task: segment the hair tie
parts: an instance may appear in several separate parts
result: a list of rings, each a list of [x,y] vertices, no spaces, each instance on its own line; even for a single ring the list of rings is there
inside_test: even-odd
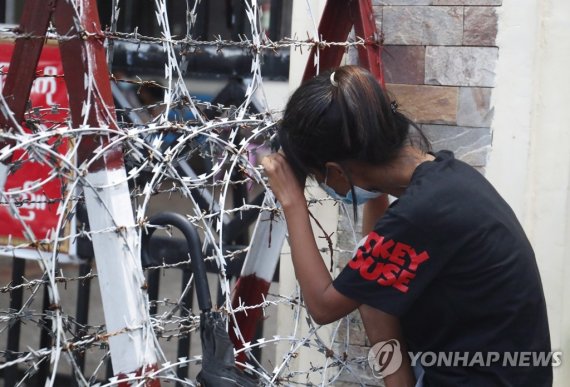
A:
[[[395,100],[390,103],[391,111],[394,113],[396,113],[398,108],[398,104]]]
[[[338,87],[338,82],[334,79],[335,73],[336,72],[332,72],[330,76],[330,81],[331,83],[334,87]]]

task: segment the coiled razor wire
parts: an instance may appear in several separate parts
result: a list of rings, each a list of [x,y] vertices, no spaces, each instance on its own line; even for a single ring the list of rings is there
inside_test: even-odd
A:
[[[26,240],[9,240],[0,247],[1,255],[10,256],[23,249],[34,251],[40,268],[37,278],[25,278],[21,285],[0,284],[0,293],[5,297],[18,289],[26,291],[26,298],[20,310],[0,309],[0,333],[4,333],[17,321],[50,332],[52,347],[22,349],[17,353],[0,352],[4,357],[0,370],[18,365],[23,371],[18,385],[25,386],[43,363],[50,362],[51,372],[47,385],[53,386],[57,375],[69,364],[73,376],[79,385],[113,386],[125,381],[117,377],[105,378],[104,365],[109,355],[107,341],[109,337],[142,327],[129,327],[120,332],[107,332],[104,325],[80,325],[63,306],[61,295],[73,283],[81,285],[97,279],[96,270],[81,276],[64,275],[58,262],[63,245],[100,233],[119,233],[126,228],[133,228],[139,234],[151,225],[146,218],[152,197],[178,194],[188,201],[187,219],[200,230],[204,245],[215,246],[205,260],[217,262],[222,293],[226,295],[225,304],[217,306],[229,319],[236,312],[260,308],[267,314],[276,313],[279,305],[291,306],[291,329],[244,345],[242,352],[275,344],[278,352],[269,366],[251,358],[241,366],[257,376],[263,385],[334,385],[342,373],[343,379],[363,384],[361,370],[367,357],[350,354],[349,324],[335,323],[330,337],[321,337],[321,327],[314,324],[305,310],[298,287],[293,294],[269,294],[260,305],[232,307],[230,294],[231,288],[225,269],[227,264],[248,250],[247,246],[232,252],[223,251],[221,234],[223,217],[238,216],[245,210],[271,211],[282,217],[274,202],[271,206],[245,204],[235,207],[228,205],[231,188],[240,185],[255,186],[262,190],[270,190],[254,155],[265,152],[281,115],[281,111],[270,111],[264,94],[261,67],[262,54],[272,53],[279,49],[309,50],[313,47],[342,46],[347,48],[371,43],[359,38],[343,42],[326,42],[316,37],[303,40],[285,37],[277,41],[271,41],[261,27],[259,5],[256,0],[245,1],[247,17],[251,27],[250,38],[230,41],[219,38],[207,42],[192,38],[192,27],[199,16],[197,12],[198,1],[187,1],[187,32],[185,37],[172,37],[165,0],[155,0],[156,18],[161,30],[160,36],[144,36],[138,33],[116,31],[121,4],[114,0],[111,28],[94,38],[105,40],[109,51],[108,60],[111,64],[114,41],[161,46],[165,54],[165,73],[160,82],[128,79],[112,76],[110,81],[144,87],[163,87],[163,101],[129,110],[134,113],[160,107],[162,114],[148,121],[139,124],[118,122],[118,128],[71,127],[69,118],[59,121],[50,121],[49,114],[70,113],[60,106],[28,107],[26,118],[30,131],[13,122],[13,131],[0,133],[0,140],[8,144],[0,150],[0,162],[12,158],[11,167],[12,172],[31,161],[49,166],[51,172],[46,177],[17,188],[0,192],[0,205],[5,206],[22,227]],[[78,208],[85,201],[81,187],[90,186],[85,177],[88,166],[116,145],[121,145],[128,168],[127,180],[132,188],[131,199],[135,208],[135,224],[95,230],[80,227],[69,233]],[[237,47],[251,54],[251,75],[245,94],[245,101],[238,107],[209,104],[193,97],[184,80],[188,54],[205,46],[220,50]],[[199,316],[193,313],[183,318],[174,314],[181,302],[165,298],[151,303],[165,311],[151,316],[150,324],[160,345],[196,332],[199,328]],[[57,227],[44,235],[36,235],[19,209],[35,205],[54,208],[58,217]],[[145,376],[195,386],[192,379],[178,380],[173,370],[180,366],[199,367],[201,356],[173,359],[163,353],[160,368]],[[111,142],[95,151],[93,158],[79,165],[75,162],[77,150],[85,137],[92,135],[109,136]],[[216,199],[220,209],[203,212],[190,194],[193,189],[209,190]],[[191,158],[206,160],[209,168],[196,176],[181,175],[175,164]],[[80,371],[74,353],[96,353],[99,359],[95,368],[88,373]],[[50,309],[42,311],[34,310],[34,303],[44,287],[49,289]],[[319,363],[297,365],[292,361],[305,351],[319,352]],[[62,182],[61,197],[49,197],[41,194],[45,185],[55,180]],[[189,110],[195,118],[188,121],[170,120],[168,114],[173,108]],[[173,269],[189,265],[189,258],[176,263],[146,268],[147,271]],[[1,28],[0,38],[23,37],[17,28]],[[255,95],[260,99],[261,113],[251,113],[249,108]],[[61,36],[51,29],[48,37],[60,41],[76,38],[72,35]],[[134,385],[144,385],[145,379],[133,374],[126,377]],[[218,118],[208,119],[203,112],[208,109],[215,111]],[[310,199],[309,207],[318,206],[326,199]],[[7,102],[1,97],[0,108],[7,113]],[[66,152],[58,152],[59,144],[68,144]],[[45,74],[38,79],[63,76]],[[333,253],[329,238],[329,248],[322,253]],[[88,109],[92,101],[86,100],[83,105]],[[5,69],[0,69],[0,78],[6,74]],[[335,254],[348,254],[336,248]],[[83,333],[80,337],[74,333],[79,329]],[[143,175],[146,183],[139,185]],[[30,39],[43,37],[25,36]]]

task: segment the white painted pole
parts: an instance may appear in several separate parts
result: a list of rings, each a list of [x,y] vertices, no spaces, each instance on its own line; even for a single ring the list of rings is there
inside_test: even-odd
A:
[[[242,277],[254,274],[258,278],[268,282],[272,281],[279,258],[280,253],[286,236],[287,227],[283,214],[272,216],[271,212],[267,211],[262,211],[257,220],[253,233],[250,248],[246,256],[240,276]],[[263,207],[272,206],[266,193],[263,203]]]
[[[144,286],[144,281],[137,234],[120,144],[108,146],[114,139],[107,136],[88,135],[81,138],[77,153],[79,168],[87,167],[87,172],[83,181],[83,187],[96,263],[114,374],[121,378],[131,374],[144,376],[157,368],[157,350],[148,312],[148,298]],[[89,126],[94,129],[107,127],[118,130],[108,73],[105,48],[99,39],[60,41],[59,45],[68,93],[73,127]],[[57,2],[54,23],[59,34],[87,33],[97,35],[101,32],[96,2],[92,0],[64,0]],[[138,384],[147,387],[161,386],[157,378]],[[129,382],[120,382],[118,387],[126,387]],[[105,151],[98,151],[106,147]]]
[[[232,307],[260,305],[264,300],[269,290],[286,236],[287,226],[283,215],[274,217],[270,211],[262,211],[259,215],[252,235],[250,247],[247,254],[238,280],[235,286],[232,299]],[[242,348],[242,340],[247,343],[254,339],[257,325],[263,314],[263,308],[255,308],[247,311],[235,312],[235,318],[241,334],[240,339],[235,331],[230,330],[230,335],[237,350]],[[272,202],[266,193],[263,204],[264,207],[272,206]],[[246,359],[244,352],[240,352],[237,359],[243,363]]]
[[[5,164],[0,162],[0,191],[3,191],[5,186],[6,181],[8,176],[9,170],[9,166]]]
[[[157,360],[152,329],[149,317],[147,295],[142,289],[145,281],[140,258],[140,252],[128,187],[124,168],[110,170],[104,170],[88,173],[86,177],[88,184],[84,188],[85,198],[91,230],[96,231],[92,236],[107,331],[110,335],[109,344],[112,350],[112,364],[115,375],[138,371],[142,367],[156,364]]]

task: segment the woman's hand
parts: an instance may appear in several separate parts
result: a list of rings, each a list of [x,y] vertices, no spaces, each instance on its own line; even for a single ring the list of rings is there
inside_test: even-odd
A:
[[[269,179],[269,183],[272,191],[284,209],[293,205],[305,204],[304,189],[283,154],[279,153],[274,153],[267,156],[262,159],[262,164]]]
[[[317,246],[311,224],[304,194],[304,184],[300,181],[291,168],[284,155],[277,152],[264,158],[262,162],[272,190],[283,208],[287,223],[292,260],[296,276],[300,285],[306,307],[309,313],[317,324],[328,324],[346,315],[355,309],[360,304],[338,292],[332,285],[332,279]]]

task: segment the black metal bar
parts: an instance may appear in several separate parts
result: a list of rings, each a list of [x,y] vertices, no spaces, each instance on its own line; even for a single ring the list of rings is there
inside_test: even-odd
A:
[[[247,32],[250,32],[249,23],[246,18],[246,13],[245,6],[242,0],[232,0],[232,9],[233,13],[232,17],[231,34],[231,39],[235,41],[239,41],[242,34],[248,36]],[[246,26],[248,27],[246,30]]]
[[[247,188],[245,184],[240,184],[232,186],[233,198],[233,204],[234,208],[239,208],[247,199]],[[248,239],[249,239],[247,233],[248,227],[242,223],[239,228],[244,231],[236,234],[233,240],[226,240],[226,243],[230,243],[245,244]],[[237,178],[244,178],[238,174]]]
[[[264,320],[260,320],[262,321],[259,321],[256,327],[256,331],[255,333],[254,340],[258,341],[257,340],[263,337],[264,325]],[[261,362],[261,357],[262,349],[260,346],[256,346],[252,348],[251,353],[254,358]]]
[[[283,10],[283,0],[271,0],[270,17],[269,33],[270,39],[275,40],[273,41],[278,41],[282,35],[281,30]]]
[[[9,322],[10,326],[8,330],[7,351],[6,361],[10,361],[16,359],[13,353],[19,351],[21,321],[17,319]],[[17,286],[23,284],[23,277],[25,273],[26,260],[14,257],[12,267],[12,286]],[[16,312],[22,308],[23,300],[23,288],[19,288],[10,292],[10,312]],[[16,364],[7,368],[4,375],[5,386],[12,386],[16,385],[18,376],[18,368]]]
[[[6,0],[0,0],[0,20],[3,20],[5,23],[6,21]]]
[[[198,300],[199,308],[204,312],[208,311],[212,308],[207,277],[206,266],[203,260],[199,236],[195,228],[185,217],[180,214],[167,212],[163,212],[152,216],[149,220],[150,225],[163,226],[170,225],[180,230],[183,234],[186,240],[186,247],[191,259],[191,270],[187,268],[183,270],[182,287],[183,291],[190,281],[192,274],[194,277],[194,283]],[[146,234],[143,234],[142,240],[141,257],[144,266],[158,265],[159,263],[150,254],[150,240],[156,228],[149,228]],[[155,270],[149,274],[147,279],[149,299],[154,300],[158,299],[159,277],[159,271]],[[183,317],[189,317],[193,301],[193,294],[190,288],[182,300],[180,307],[180,315]],[[190,352],[190,338],[188,334],[184,334],[180,339],[178,343],[177,352],[179,358],[188,357]],[[188,367],[178,367],[177,372],[178,378],[185,379],[188,375]],[[151,314],[155,314],[157,310],[156,304],[150,308]],[[177,382],[177,386],[181,385]]]
[[[48,317],[51,309],[50,307],[49,284],[44,285],[43,303],[42,310],[45,317],[42,317],[40,339],[40,348],[50,348],[52,342],[50,334],[52,330],[52,319]],[[50,357],[48,354],[40,364],[38,372],[33,376],[33,381],[30,385],[42,386],[45,385],[50,372]]]
[[[159,226],[172,226],[181,231],[186,240],[188,250],[190,254],[192,271],[199,307],[201,311],[200,320],[200,333],[202,341],[202,351],[203,355],[202,370],[197,378],[200,384],[208,386],[212,385],[238,385],[249,386],[257,385],[257,380],[245,374],[239,369],[235,367],[232,344],[228,334],[225,330],[225,323],[220,313],[211,311],[212,306],[207,277],[206,266],[202,256],[200,239],[195,227],[182,215],[177,213],[163,212],[150,217],[149,221],[150,225],[142,236],[141,251],[142,263],[147,266],[160,264],[149,255],[151,237]],[[184,337],[179,340],[178,354],[180,358],[189,352],[189,345],[188,338]],[[181,315],[189,313],[189,308],[184,304],[192,302],[187,292],[181,306]],[[190,272],[187,268],[184,272],[183,285],[187,285],[190,278]],[[178,368],[177,373],[182,380],[187,374],[187,369]]]
[[[160,279],[161,269],[155,269],[149,271],[147,278],[147,287],[148,285],[147,291],[150,302],[155,301],[150,306],[149,311],[150,315],[154,315],[157,313],[158,305],[155,303],[158,299],[159,287],[160,283]]]
[[[78,338],[85,336],[88,332],[87,327],[89,315],[89,307],[91,284],[91,280],[78,282],[76,309],[76,322],[77,324],[75,333]],[[79,264],[78,273],[80,277],[89,274],[92,268],[92,261],[94,257],[93,245],[90,239],[86,237],[81,237],[77,239],[77,255],[81,258],[85,260],[85,263]],[[77,228],[83,228],[88,231],[90,230],[86,206],[84,203],[78,203],[76,210]],[[75,360],[79,369],[73,369],[75,374],[79,372],[83,373],[85,365],[85,352],[79,352],[83,350],[79,350],[74,353]],[[79,380],[77,376],[73,378],[73,387],[80,387]]]
[[[221,284],[221,280],[218,276],[217,287],[217,291],[216,304],[219,305],[223,305],[225,304],[226,296],[222,289]],[[227,280],[229,281],[231,280],[231,276],[227,275],[226,276]]]
[[[190,333],[184,333],[179,340],[177,350],[177,358],[189,357],[190,349]],[[180,317],[187,318],[190,314],[190,310],[192,309],[193,299],[192,287],[186,294],[181,303]],[[182,290],[183,292],[186,286],[190,281],[192,274],[191,270],[185,269],[182,274]],[[177,372],[177,377],[183,381],[188,375],[188,365],[183,367],[178,367]],[[182,387],[183,384],[177,383],[177,387]]]
[[[201,243],[198,233],[193,225],[181,214],[169,212],[163,212],[152,216],[149,220],[149,224],[162,226],[169,225],[174,226],[182,232],[188,244],[188,250],[190,254],[192,270],[194,274],[194,281],[199,307],[201,311],[209,311],[212,307],[208,284],[206,267],[201,252]],[[156,228],[149,228],[147,233],[143,234],[141,253],[143,262],[151,262],[154,260],[149,255],[147,246],[150,239]]]
[[[79,282],[77,291],[76,314],[76,336],[80,338],[86,335],[87,331],[86,327],[88,323],[89,306],[91,283],[90,279],[85,281]],[[85,352],[76,351],[74,354],[77,365],[79,370],[74,369],[74,372],[79,372],[83,373],[85,364]],[[87,275],[91,270],[91,260],[87,263],[81,264],[79,266],[78,273],[80,277]],[[74,386],[78,387],[80,386],[78,378],[74,378]]]

